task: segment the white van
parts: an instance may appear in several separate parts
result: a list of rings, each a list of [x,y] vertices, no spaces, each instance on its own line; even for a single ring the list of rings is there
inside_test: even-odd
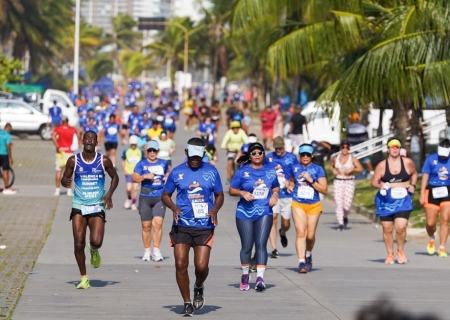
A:
[[[62,108],[63,115],[67,116],[69,120],[69,125],[74,127],[78,125],[79,118],[78,113],[78,108],[74,105],[65,92],[59,90],[51,89],[47,89],[44,94],[42,99],[40,101],[40,105],[41,109],[44,114],[48,114],[49,108],[54,105],[53,101],[57,101],[58,106]]]

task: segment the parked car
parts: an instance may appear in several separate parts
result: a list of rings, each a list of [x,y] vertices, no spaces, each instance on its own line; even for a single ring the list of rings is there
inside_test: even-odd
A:
[[[52,129],[47,125],[48,121],[48,115],[43,113],[39,110],[21,100],[15,99],[8,99],[0,98],[0,127],[3,129],[6,123],[11,123],[13,129],[13,133],[39,134],[43,140],[51,140],[52,133]]]

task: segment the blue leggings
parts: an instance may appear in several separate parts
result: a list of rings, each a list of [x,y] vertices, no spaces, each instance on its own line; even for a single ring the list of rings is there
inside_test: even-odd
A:
[[[241,247],[240,256],[241,264],[249,264],[251,259],[251,255],[253,244],[255,244],[256,252],[256,261],[257,265],[266,265],[268,260],[267,249],[267,243],[272,226],[273,220],[273,215],[266,215],[256,220],[249,220],[236,218],[236,225],[241,241]]]

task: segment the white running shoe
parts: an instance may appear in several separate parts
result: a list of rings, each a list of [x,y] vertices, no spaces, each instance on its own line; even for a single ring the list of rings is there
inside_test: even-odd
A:
[[[73,193],[72,189],[69,189],[68,188],[67,193],[66,195],[70,197],[73,197]]]
[[[3,189],[2,193],[6,195],[13,195],[17,193],[17,190],[16,190],[9,188],[5,189],[7,188]]]
[[[133,203],[131,206],[131,210],[133,211],[137,211],[137,207],[136,204]]]
[[[129,209],[131,208],[131,204],[132,200],[131,199],[127,199],[124,204],[124,208],[128,210]]]
[[[60,196],[60,189],[56,189],[53,195],[56,196]]]
[[[146,250],[144,253],[143,258],[142,256],[142,261],[151,261],[151,252],[150,250]]]
[[[163,261],[164,259],[162,255],[160,250],[158,249],[154,249],[152,255],[152,260],[157,262],[159,261]]]

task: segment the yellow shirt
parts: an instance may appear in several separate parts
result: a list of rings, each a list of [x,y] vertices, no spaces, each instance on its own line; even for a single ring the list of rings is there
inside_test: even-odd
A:
[[[142,150],[138,148],[134,149],[134,150],[130,147],[123,152],[122,159],[123,159],[125,163],[124,168],[125,174],[129,175],[133,174],[136,164],[144,158],[144,154]]]
[[[232,152],[237,152],[241,149],[242,145],[248,143],[248,138],[244,130],[240,129],[236,135],[233,131],[233,130],[229,129],[226,133],[223,139],[221,146],[222,149],[226,149]]]
[[[154,140],[154,138],[159,137],[159,136],[163,130],[162,128],[159,128],[155,130],[156,129],[152,128],[147,131],[147,134],[150,139],[150,140]]]

